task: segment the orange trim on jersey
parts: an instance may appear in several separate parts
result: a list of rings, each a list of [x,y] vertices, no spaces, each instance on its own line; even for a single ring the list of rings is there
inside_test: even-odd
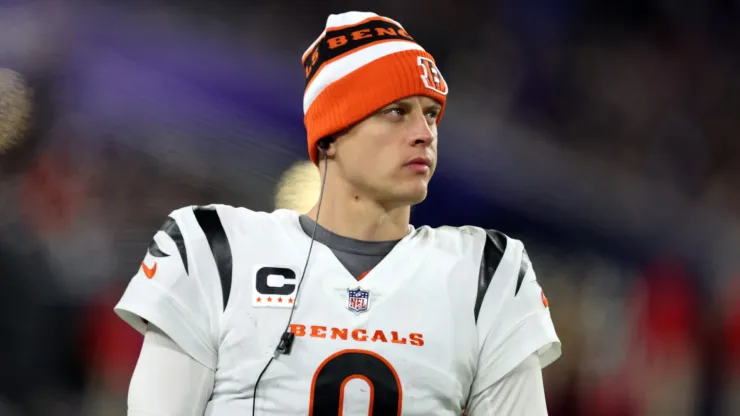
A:
[[[397,372],[390,362],[380,355],[372,351],[357,349],[345,349],[337,352],[326,358],[317,368],[312,378],[310,393],[309,411],[308,416],[313,416],[314,401],[315,397],[316,381],[324,366],[337,357],[345,354],[352,353],[364,354],[372,356],[383,362],[392,373],[397,385],[399,394],[398,401],[397,416],[401,416],[402,406],[403,401],[402,386]],[[374,402],[374,391],[375,387],[371,381],[365,376],[361,374],[354,374],[347,377],[342,383],[340,389],[340,396],[338,414],[341,416],[343,412],[343,408],[344,388],[349,381],[353,379],[360,378],[366,381],[370,387],[371,391],[370,396],[369,415],[372,411]]]
[[[373,269],[369,269],[361,274],[357,277],[357,281],[360,281],[369,274],[372,270]]]

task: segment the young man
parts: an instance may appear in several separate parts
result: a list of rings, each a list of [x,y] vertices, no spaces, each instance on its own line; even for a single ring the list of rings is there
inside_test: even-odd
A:
[[[560,356],[560,347],[544,296],[521,243],[498,232],[474,227],[415,228],[409,224],[410,207],[424,200],[437,160],[437,127],[446,104],[447,86],[431,55],[425,52],[397,22],[371,13],[352,12],[329,16],[326,29],[303,57],[307,78],[304,107],[310,157],[319,166],[324,182],[323,196],[307,216],[283,209],[268,214],[221,205],[182,208],[173,212],[156,235],[142,264],[115,310],[146,337],[130,388],[129,415],[439,415],[546,415],[541,369]]]

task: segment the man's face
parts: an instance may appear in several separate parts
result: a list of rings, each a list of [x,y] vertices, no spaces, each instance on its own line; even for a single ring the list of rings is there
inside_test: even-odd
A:
[[[394,205],[412,205],[420,203],[426,198],[428,184],[434,172],[437,161],[437,121],[441,108],[439,102],[424,96],[413,96],[392,103],[354,126],[337,138],[333,146],[333,158],[339,168],[340,174],[356,191],[358,196],[374,199],[383,204]]]

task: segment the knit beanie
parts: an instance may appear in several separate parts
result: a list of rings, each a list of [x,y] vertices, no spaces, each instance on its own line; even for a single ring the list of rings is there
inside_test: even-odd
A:
[[[304,116],[310,159],[318,165],[317,141],[351,126],[371,115],[379,109],[398,100],[415,95],[427,96],[439,102],[442,108],[436,122],[439,123],[445,105],[448,87],[434,60],[406,31],[397,21],[368,12],[348,12],[328,16],[325,29],[315,42],[307,49],[302,58],[306,79],[303,102]]]

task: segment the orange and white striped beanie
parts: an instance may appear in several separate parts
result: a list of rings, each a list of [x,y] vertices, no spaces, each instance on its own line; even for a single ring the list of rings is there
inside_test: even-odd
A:
[[[318,161],[317,144],[319,140],[336,133],[362,120],[388,104],[406,97],[420,95],[429,97],[439,102],[444,110],[448,87],[434,60],[405,30],[397,21],[368,12],[347,12],[328,16],[325,30],[303,55],[302,60],[306,76],[303,105],[309,152],[311,158],[316,165]]]

